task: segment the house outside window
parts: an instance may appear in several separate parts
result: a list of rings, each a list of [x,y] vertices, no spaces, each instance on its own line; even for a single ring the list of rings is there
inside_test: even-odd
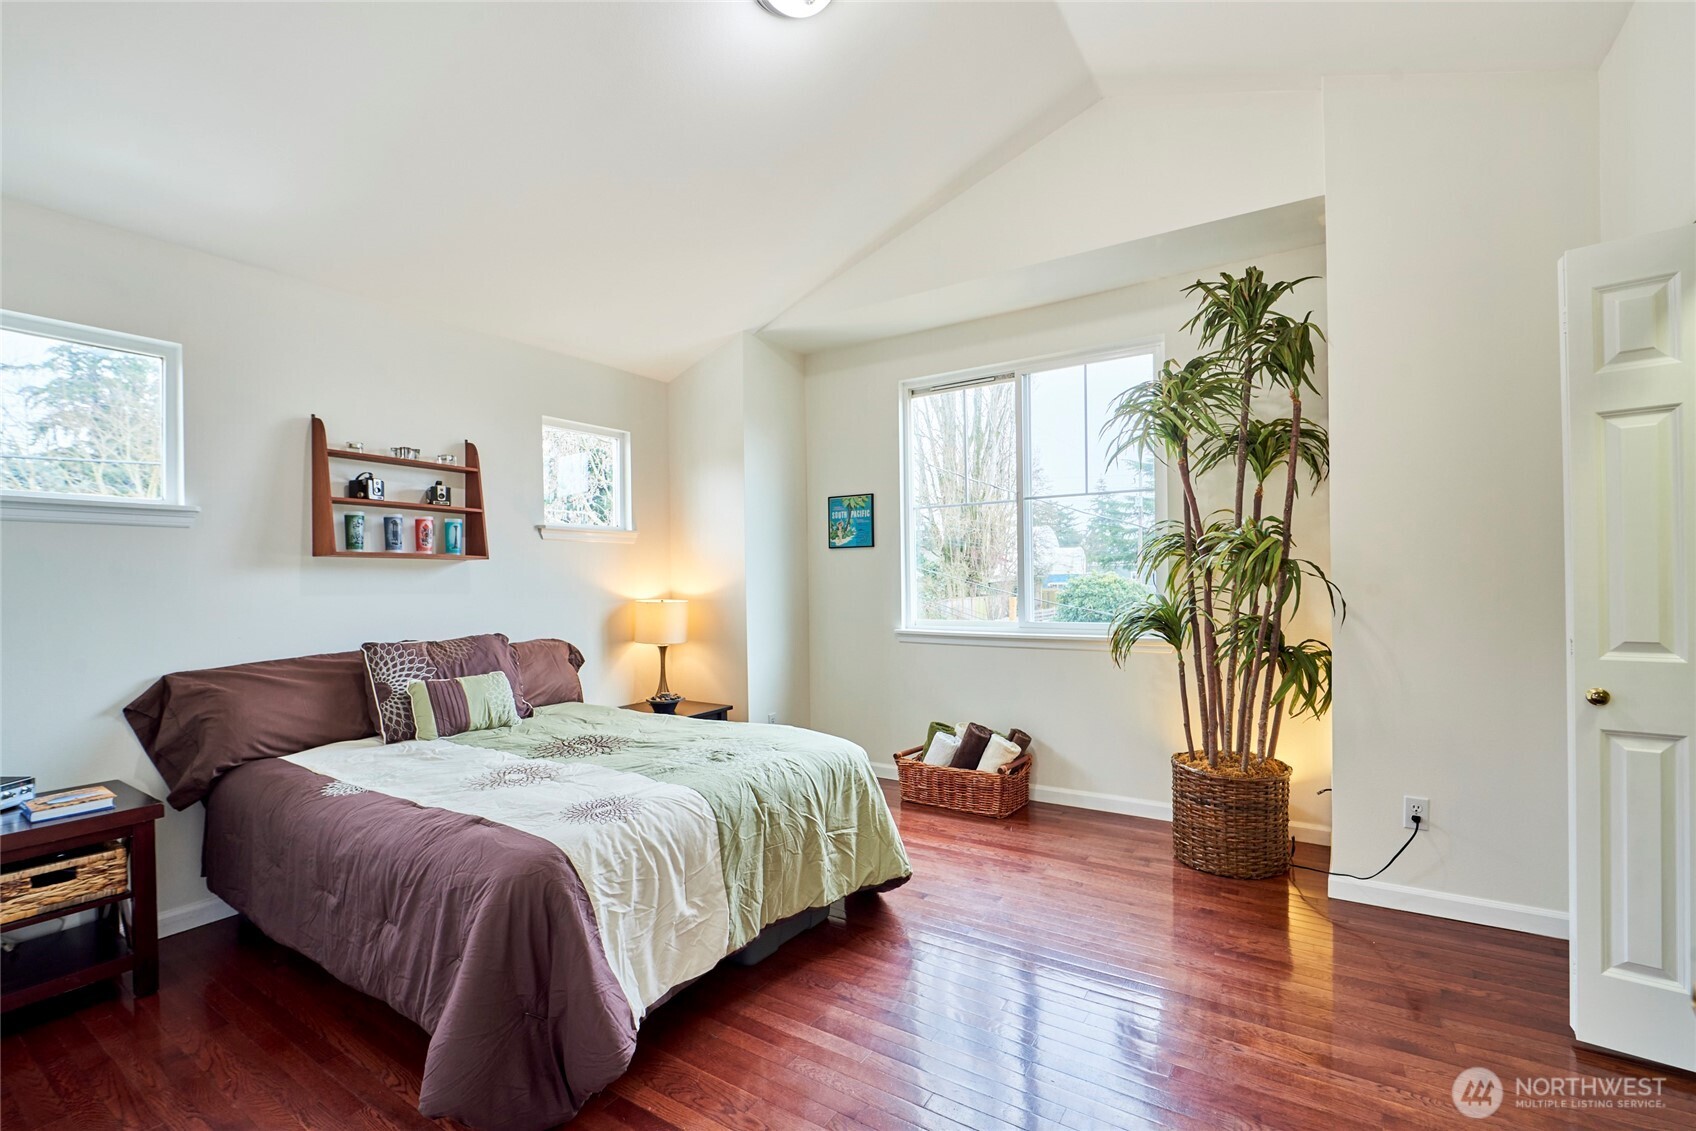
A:
[[[1118,610],[1146,589],[1134,566],[1143,538],[1163,514],[1163,481],[1152,453],[1137,451],[1113,458],[1111,434],[1102,434],[1113,404],[1126,390],[1153,378],[1159,363],[1158,344],[1145,345],[995,373],[959,376],[914,383],[904,388],[904,628],[965,633],[1103,637]]]

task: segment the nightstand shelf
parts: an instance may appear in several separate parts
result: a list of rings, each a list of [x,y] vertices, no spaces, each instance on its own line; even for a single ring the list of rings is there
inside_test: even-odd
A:
[[[6,931],[90,912],[96,917],[88,923],[18,941],[0,957],[0,1013],[132,971],[132,988],[138,998],[156,992],[158,980],[158,949],[154,823],[164,815],[162,802],[122,782],[100,782],[117,796],[114,809],[33,824],[17,809],[0,814],[0,862],[15,867],[117,840],[128,842],[128,884],[123,892],[74,903],[5,923],[0,929]],[[120,930],[120,905],[129,903],[128,931]]]

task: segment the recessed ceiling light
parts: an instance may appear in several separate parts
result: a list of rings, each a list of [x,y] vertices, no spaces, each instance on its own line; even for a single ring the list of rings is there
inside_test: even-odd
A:
[[[830,0],[758,0],[759,4],[770,12],[782,16],[799,19],[814,16],[827,6]]]

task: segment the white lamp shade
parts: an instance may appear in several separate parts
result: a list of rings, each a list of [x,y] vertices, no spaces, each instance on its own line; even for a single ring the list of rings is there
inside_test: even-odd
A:
[[[654,645],[671,645],[683,643],[687,638],[687,600],[650,599],[635,601],[635,625],[634,640],[638,643]]]

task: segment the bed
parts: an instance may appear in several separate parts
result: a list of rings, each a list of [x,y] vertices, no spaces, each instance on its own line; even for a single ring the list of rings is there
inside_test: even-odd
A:
[[[340,739],[281,754],[282,733],[249,738],[266,756],[219,756],[199,795],[206,805],[204,869],[209,888],[273,939],[308,956],[344,983],[389,1003],[431,1034],[419,1099],[421,1113],[487,1128],[541,1128],[564,1122],[626,1069],[646,1013],[770,928],[859,892],[887,890],[906,881],[911,869],[864,750],[844,740],[796,728],[650,716],[576,701],[541,706],[515,726],[385,744],[377,737]],[[161,721],[178,720],[167,690],[150,704],[156,733],[137,732],[153,754]],[[205,746],[206,727],[177,727]]]

